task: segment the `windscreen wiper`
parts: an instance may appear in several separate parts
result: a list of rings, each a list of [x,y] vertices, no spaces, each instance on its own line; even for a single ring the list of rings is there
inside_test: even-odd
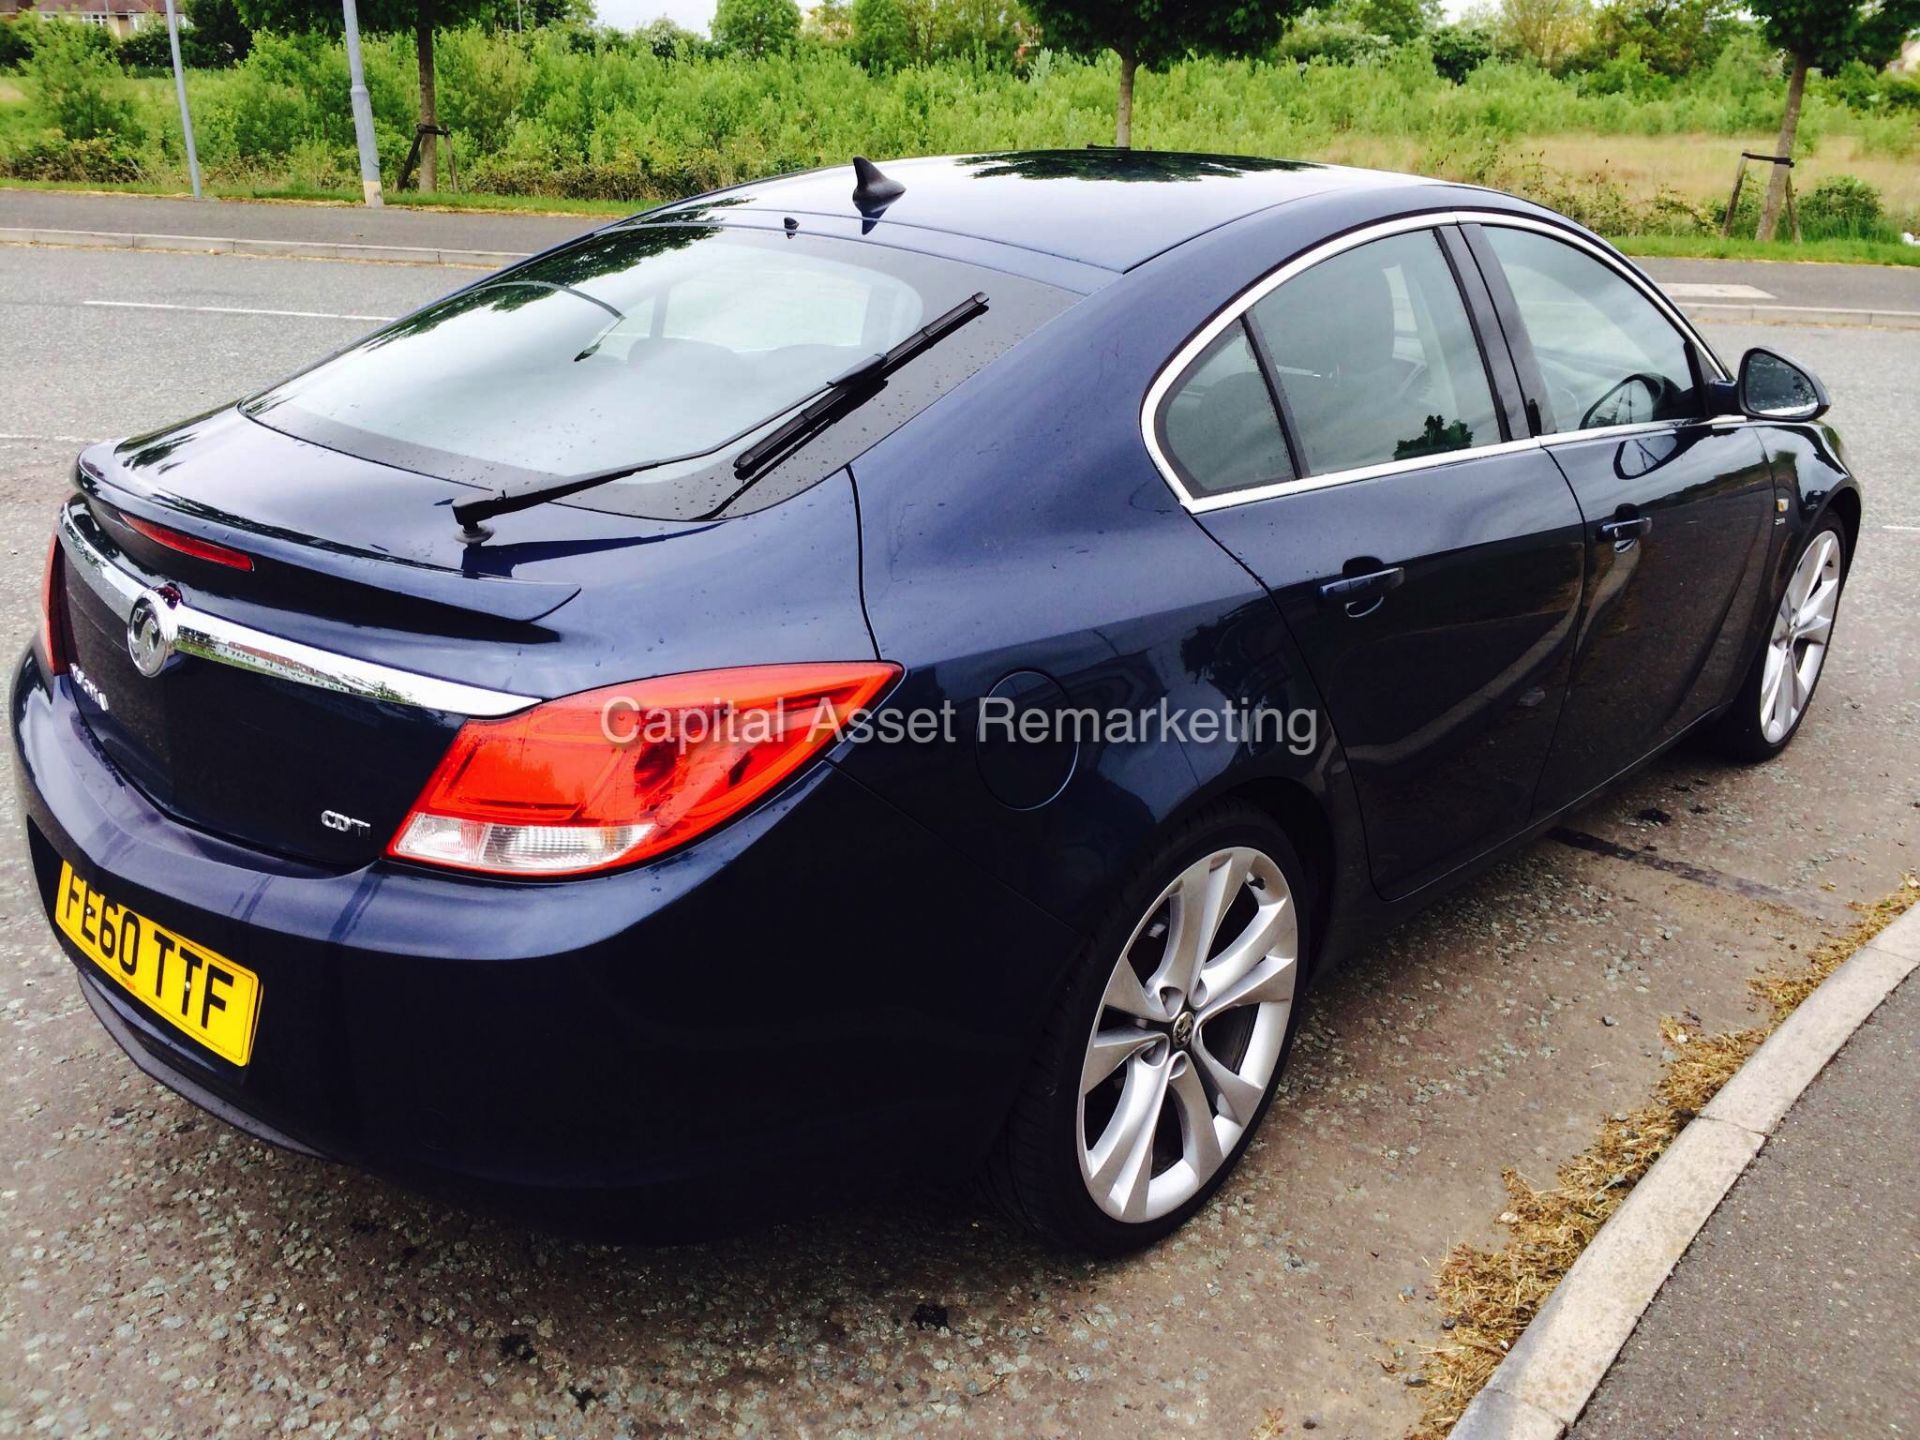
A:
[[[816,398],[778,428],[737,456],[734,462],[735,479],[749,481],[882,388],[889,376],[988,309],[987,296],[978,292],[884,352],[873,356],[834,379]]]
[[[886,378],[988,309],[987,296],[977,293],[882,353],[874,354],[825,384],[795,415],[734,459],[734,476],[747,483],[883,388]],[[695,451],[607,471],[555,480],[545,479],[455,503],[451,509],[465,539],[478,543],[491,533],[483,523],[487,519],[565,497],[621,479],[721,453],[769,423],[765,418],[714,444]]]

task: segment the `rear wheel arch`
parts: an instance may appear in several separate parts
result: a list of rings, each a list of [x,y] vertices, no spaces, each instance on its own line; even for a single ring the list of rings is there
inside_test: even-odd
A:
[[[1232,789],[1220,798],[1245,800],[1271,816],[1285,831],[1310,874],[1314,900],[1324,909],[1337,865],[1333,827],[1323,804],[1299,781],[1274,777],[1250,781]]]
[[[1261,776],[1231,782],[1196,796],[1160,829],[1161,837],[1174,832],[1197,812],[1233,802],[1248,804],[1274,821],[1286,835],[1307,873],[1309,890],[1307,897],[1313,913],[1306,975],[1309,979],[1320,970],[1329,930],[1330,907],[1341,861],[1334,824],[1326,802],[1301,781],[1283,776]]]
[[[1848,486],[1834,491],[1825,509],[1841,521],[1845,546],[1842,563],[1849,568],[1856,553],[1862,520],[1862,502],[1858,489]],[[1818,516],[1813,524],[1818,524]]]

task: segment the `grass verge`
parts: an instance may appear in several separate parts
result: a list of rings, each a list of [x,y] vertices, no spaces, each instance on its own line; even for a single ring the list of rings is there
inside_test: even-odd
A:
[[[1610,236],[1623,253],[1644,257],[1695,258],[1920,266],[1920,247],[1897,242],[1835,239],[1793,244],[1765,244],[1749,239],[1677,235]],[[384,199],[390,207],[435,211],[553,215],[621,216],[652,208],[649,203],[461,193],[388,192]],[[358,193],[284,186],[212,184],[204,188],[210,199],[357,207],[362,201]],[[87,194],[119,194],[185,198],[189,192],[167,182],[116,183],[0,180],[0,193],[10,189]]]
[[[1643,257],[1732,259],[1801,263],[1833,263],[1920,266],[1920,245],[1907,245],[1901,242],[1858,239],[1822,239],[1799,244],[1785,243],[1766,244],[1750,239],[1687,235],[1609,236],[1623,253]]]
[[[1692,1120],[1770,1033],[1849,957],[1920,899],[1920,877],[1908,875],[1901,889],[1867,909],[1852,930],[1821,943],[1797,966],[1763,972],[1749,983],[1770,1014],[1758,1027],[1707,1036],[1668,1016],[1660,1024],[1671,1056],[1648,1104],[1604,1120],[1597,1140],[1562,1165],[1552,1187],[1536,1188],[1511,1168],[1502,1173],[1510,1201],[1499,1220],[1510,1232],[1499,1250],[1459,1245],[1444,1259],[1436,1283],[1448,1339],[1427,1351],[1423,1416],[1409,1440],[1442,1440],[1599,1229],[1687,1123]]]

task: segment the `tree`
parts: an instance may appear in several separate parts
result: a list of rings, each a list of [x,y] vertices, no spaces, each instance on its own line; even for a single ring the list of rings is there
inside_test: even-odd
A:
[[[841,46],[850,42],[853,35],[853,19],[849,0],[821,0],[804,13],[802,25],[802,34],[825,46]]]
[[[1265,50],[1278,41],[1292,15],[1305,7],[1296,0],[1238,3],[1233,0],[1030,0],[1029,7],[1051,43],[1080,53],[1112,50],[1119,56],[1120,72],[1116,108],[1115,144],[1130,145],[1135,76],[1141,66],[1154,72],[1193,55],[1245,55]]]
[[[69,141],[105,140],[123,143],[127,149],[137,149],[145,137],[118,61],[111,50],[111,37],[102,45],[103,29],[65,21],[50,21],[38,32],[32,56],[26,67],[32,97],[40,117],[53,125]]]
[[[0,71],[18,68],[29,60],[33,51],[32,39],[34,22],[29,17],[0,20]]]
[[[922,0],[929,8],[932,58],[981,58],[999,67],[1014,64],[1023,46],[1036,36],[1034,24],[1024,5],[1014,0]]]
[[[234,0],[187,0],[183,14],[187,24],[181,36],[184,61],[188,66],[203,68],[224,68],[237,64],[251,52],[253,33],[242,17]]]
[[[489,13],[495,0],[356,0],[360,28],[369,33],[414,32],[420,95],[419,125],[424,130],[438,125],[434,62],[434,31],[438,26],[461,24]],[[344,20],[339,0],[236,0],[240,16],[254,30],[338,32]],[[437,189],[437,137],[425,135],[420,154],[419,187],[423,192]]]
[[[594,12],[591,0],[493,0],[491,6],[482,11],[478,18],[489,28],[500,31],[520,32],[552,26],[571,26],[583,29],[593,24]]]
[[[1592,52],[1601,57],[1617,55],[1629,44],[1636,46],[1648,69],[1676,78],[1710,66],[1740,26],[1738,0],[1607,0],[1595,15]]]
[[[1591,32],[1592,18],[1590,0],[1502,0],[1495,22],[1497,36],[1504,49],[1518,52],[1550,71],[1559,71],[1584,47]]]
[[[801,26],[801,14],[796,0],[719,0],[711,27],[714,41],[724,50],[756,57],[792,50],[797,41]]]
[[[1441,22],[1440,0],[1338,0],[1334,5],[1321,7],[1333,18],[1351,20],[1367,33],[1384,36],[1397,45],[1409,42],[1428,32]]]
[[[668,17],[662,16],[636,29],[633,33],[636,44],[648,50],[659,59],[674,61],[697,58],[707,52],[707,41],[696,32],[679,25]]]
[[[1493,39],[1482,27],[1470,22],[1459,22],[1436,27],[1429,37],[1434,66],[1438,73],[1455,84],[1463,84],[1470,73],[1491,58],[1494,51]]]
[[[1021,5],[1004,0],[854,0],[845,15],[855,58],[866,68],[883,71],[951,59],[980,59],[1001,68],[1011,65],[1030,36],[1031,21]],[[809,15],[811,26],[826,5]]]
[[[1855,59],[1879,69],[1899,53],[1906,38],[1920,27],[1920,0],[1772,0],[1747,0],[1747,7],[1760,22],[1768,40],[1787,54],[1788,90],[1775,155],[1792,155],[1809,68],[1818,68],[1830,74]],[[1787,167],[1774,165],[1757,233],[1761,241],[1773,241],[1784,201]]]
[[[876,72],[899,69],[925,58],[919,51],[911,18],[904,0],[853,0],[850,14],[851,40],[854,57],[865,68]]]

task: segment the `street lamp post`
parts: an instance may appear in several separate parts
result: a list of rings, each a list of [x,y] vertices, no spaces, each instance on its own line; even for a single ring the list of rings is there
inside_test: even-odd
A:
[[[168,26],[172,65],[183,128],[186,153],[193,195],[197,199],[202,198],[202,185],[186,88],[179,33],[179,22],[175,0],[165,0],[166,21]]]
[[[355,0],[342,0],[343,6],[345,42],[349,67],[351,103],[365,203],[370,207],[383,207],[383,191],[368,90],[364,78]]]

